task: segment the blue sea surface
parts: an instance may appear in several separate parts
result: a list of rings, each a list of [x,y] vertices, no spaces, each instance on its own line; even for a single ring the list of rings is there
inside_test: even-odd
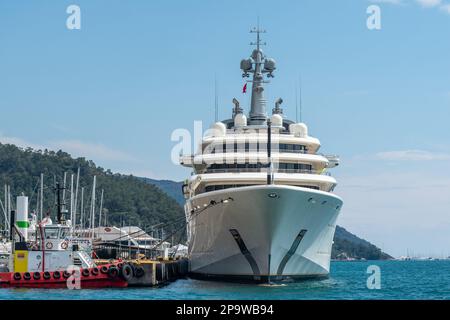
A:
[[[375,261],[353,262],[332,262],[330,278],[322,280],[310,280],[273,286],[238,284],[204,281],[188,279],[181,279],[159,288],[140,288],[81,290],[47,289],[0,289],[0,300],[25,299],[84,299],[88,300],[97,299],[133,299],[137,300],[150,299],[234,299],[238,300],[265,299],[281,299],[285,300],[306,299],[450,299],[450,261],[445,259],[440,261]],[[377,265],[381,271],[381,289],[367,289],[367,279],[370,275],[366,269],[371,265]]]

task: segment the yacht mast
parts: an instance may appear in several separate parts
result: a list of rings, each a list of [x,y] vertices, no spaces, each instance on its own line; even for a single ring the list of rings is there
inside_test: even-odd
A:
[[[261,42],[260,34],[267,32],[264,30],[259,28],[259,22],[258,26],[250,31],[252,33],[256,33],[256,42],[252,42],[251,45],[256,45],[256,49],[253,50],[251,58],[242,60],[241,63],[241,68],[243,72],[243,77],[246,78],[250,77],[249,73],[253,73],[253,80],[248,80],[248,82],[252,82],[251,107],[249,116],[251,125],[265,125],[267,119],[266,104],[267,102],[264,96],[264,84],[269,82],[264,80],[264,74],[267,74],[267,77],[273,77],[272,73],[275,69],[275,60],[266,57],[260,47],[266,43]]]

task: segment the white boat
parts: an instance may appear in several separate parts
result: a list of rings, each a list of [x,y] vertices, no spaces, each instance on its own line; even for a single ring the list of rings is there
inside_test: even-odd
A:
[[[319,155],[320,141],[310,136],[306,125],[286,118],[281,107],[282,99],[277,99],[271,115],[267,115],[264,94],[265,76],[271,78],[275,69],[275,61],[265,56],[261,49],[260,29],[253,29],[257,36],[256,46],[250,58],[240,61],[244,79],[253,74],[251,94],[251,105],[248,119],[237,100],[233,99],[232,119],[214,123],[204,136],[196,154],[182,155],[179,163],[194,170],[182,188],[186,199],[185,210],[188,227],[188,241],[191,276],[200,278],[260,282],[264,282],[315,277],[325,277],[329,274],[331,251],[337,218],[343,203],[333,191],[338,182],[326,171],[339,164],[339,157]]]

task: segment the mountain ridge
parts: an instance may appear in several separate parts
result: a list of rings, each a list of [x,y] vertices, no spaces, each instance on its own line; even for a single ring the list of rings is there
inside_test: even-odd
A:
[[[29,148],[20,148],[14,145],[0,143],[0,185],[10,184],[13,196],[23,193],[29,196],[30,202],[30,210],[37,208],[37,193],[39,175],[44,172],[44,211],[52,211],[52,218],[55,214],[54,206],[55,202],[54,181],[62,181],[63,172],[67,172],[70,182],[70,175],[76,173],[80,167],[80,189],[85,186],[85,216],[88,220],[92,177],[97,175],[97,195],[103,188],[105,195],[105,200],[103,206],[103,216],[107,217],[108,225],[134,225],[139,226],[145,230],[153,230],[154,226],[164,224],[165,235],[178,230],[185,224],[183,206],[184,201],[181,191],[182,182],[177,182],[169,180],[158,180],[114,173],[107,169],[97,166],[93,161],[82,158],[72,158],[70,154],[62,151],[36,150]],[[365,259],[369,260],[390,259],[391,257],[369,242],[356,236],[343,228],[337,226],[332,253],[332,259]],[[95,206],[98,213],[99,203]],[[79,195],[78,200],[78,209],[80,199]]]

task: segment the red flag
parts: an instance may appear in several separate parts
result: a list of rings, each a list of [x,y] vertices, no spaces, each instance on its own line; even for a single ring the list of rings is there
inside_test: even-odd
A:
[[[246,93],[247,87],[247,83],[245,83],[242,90],[242,93]]]

